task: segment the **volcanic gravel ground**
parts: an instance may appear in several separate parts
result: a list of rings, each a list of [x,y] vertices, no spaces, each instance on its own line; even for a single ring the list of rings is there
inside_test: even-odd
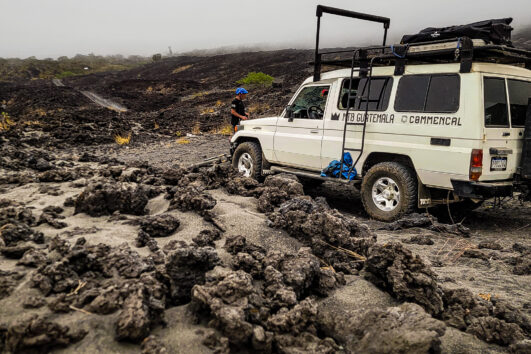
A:
[[[176,57],[129,71],[72,78],[61,88],[42,81],[0,85],[0,98],[5,100],[14,125],[0,134],[0,352],[85,352],[154,353],[192,352],[359,353],[472,353],[527,352],[531,350],[530,294],[531,288],[531,205],[510,200],[499,203],[488,202],[467,216],[461,224],[451,224],[445,209],[407,216],[391,224],[369,220],[362,209],[357,189],[328,182],[318,187],[302,184],[294,175],[274,175],[260,182],[238,176],[227,162],[200,168],[188,167],[210,157],[228,152],[228,136],[205,134],[185,135],[191,130],[205,132],[226,122],[223,103],[229,101],[236,76],[243,77],[248,70],[265,71],[284,81],[267,88],[257,88],[249,101],[262,104],[261,113],[268,114],[280,108],[303,76],[300,59],[309,56],[304,50],[201,58]],[[129,108],[125,114],[98,107],[80,94],[78,90],[90,90]],[[115,135],[131,136],[131,143],[120,146],[112,142]],[[463,220],[456,212],[453,219]]]
[[[3,143],[10,165],[1,176],[4,183],[0,200],[1,250],[0,263],[0,338],[4,351],[58,350],[65,352],[84,351],[167,352],[222,352],[248,350],[270,352],[497,352],[527,350],[530,331],[529,206],[511,202],[500,208],[488,203],[467,217],[462,228],[437,222],[436,216],[414,215],[391,224],[368,220],[361,209],[358,192],[329,182],[308,191],[290,175],[270,176],[262,183],[236,176],[227,164],[196,170],[181,168],[227,149],[228,137],[190,137],[190,144],[177,144],[173,139],[150,144],[134,143],[129,146],[105,146],[48,153],[38,148],[6,149],[14,144],[5,139]],[[43,173],[17,157],[42,159]]]

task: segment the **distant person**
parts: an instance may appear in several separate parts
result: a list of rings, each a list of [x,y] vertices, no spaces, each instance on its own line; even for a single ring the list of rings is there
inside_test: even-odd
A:
[[[249,115],[245,113],[245,106],[243,102],[245,99],[248,92],[245,88],[236,88],[236,95],[235,99],[231,102],[231,124],[233,128],[233,132],[235,132],[236,126],[239,125],[240,121],[249,119]]]

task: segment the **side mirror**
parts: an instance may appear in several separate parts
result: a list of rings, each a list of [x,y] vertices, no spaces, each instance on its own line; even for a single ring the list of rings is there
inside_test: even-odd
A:
[[[286,117],[288,118],[288,122],[293,122],[293,107],[292,105],[288,105],[287,107],[286,105]]]

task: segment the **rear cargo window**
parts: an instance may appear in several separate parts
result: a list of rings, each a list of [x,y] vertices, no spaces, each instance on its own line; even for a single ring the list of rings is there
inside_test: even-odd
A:
[[[446,75],[442,76],[432,76],[429,87],[425,108],[425,112],[456,112],[459,107],[459,92],[460,84],[458,75]]]
[[[371,80],[370,94],[367,100],[368,82],[368,78],[358,79],[354,79],[352,83],[351,97],[350,104],[347,103],[348,99],[349,86],[350,80],[345,80],[343,81],[341,93],[339,99],[338,108],[342,110],[346,110],[348,105],[353,110],[365,110],[367,105],[369,106],[368,111],[385,111],[388,106],[392,85],[392,77],[376,77]]]
[[[500,126],[507,127],[509,126],[508,117],[507,101],[506,97],[505,80],[501,78],[484,78],[484,107],[485,127],[495,127]]]
[[[408,75],[401,78],[398,86],[395,103],[395,110],[402,112],[444,113],[453,113],[457,111],[459,107],[460,87],[460,76],[453,74],[444,74],[440,75]]]
[[[395,110],[400,111],[423,112],[429,84],[430,76],[426,75],[420,76],[405,76],[400,79],[398,86],[395,104]]]
[[[507,80],[509,93],[509,97],[511,118],[511,125],[518,127],[518,126],[522,127],[525,125],[526,115],[527,108],[529,100],[531,97],[531,82],[522,81],[509,79]]]

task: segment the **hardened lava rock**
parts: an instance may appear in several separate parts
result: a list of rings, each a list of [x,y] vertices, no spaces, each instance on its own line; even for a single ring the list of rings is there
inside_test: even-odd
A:
[[[159,214],[161,215],[150,216],[145,218],[140,221],[140,225],[141,229],[152,237],[165,237],[170,235],[176,231],[180,225],[179,219],[174,216],[170,214]]]
[[[354,218],[347,218],[336,210],[330,208],[324,199],[319,198],[315,200],[305,196],[300,196],[291,199],[282,204],[278,210],[268,215],[271,227],[284,229],[291,235],[312,248],[313,253],[321,258],[337,270],[346,273],[357,273],[362,267],[369,248],[376,242],[376,235],[370,231],[368,227]]]
[[[75,213],[85,213],[91,216],[97,216],[110,215],[117,211],[124,214],[143,215],[145,212],[145,208],[148,202],[148,194],[146,190],[139,186],[134,187],[118,183],[114,184],[98,183],[89,185],[74,201],[75,209]]]
[[[181,245],[167,255],[167,261],[165,266],[170,284],[170,297],[173,303],[177,305],[183,304],[190,301],[191,290],[194,285],[199,284],[204,284],[205,280],[205,273],[215,267],[219,262],[219,258],[216,251],[210,247],[201,247]]]
[[[226,185],[226,189],[229,194],[234,194],[249,197],[256,197],[260,195],[261,190],[257,190],[260,186],[260,184],[256,179],[238,176],[228,181]]]
[[[10,296],[15,288],[25,276],[25,273],[13,271],[8,271],[0,270],[0,299]]]
[[[469,229],[461,224],[447,224],[439,223],[437,219],[433,216],[425,214],[411,213],[391,223],[384,225],[378,229],[383,230],[396,231],[411,228],[425,228],[432,231],[444,233],[448,233],[466,237],[470,237],[470,229]]]
[[[317,314],[316,296],[326,296],[329,291],[344,284],[343,276],[330,270],[321,268],[319,259],[312,254],[310,249],[304,247],[295,253],[275,251],[267,251],[262,247],[248,243],[244,236],[233,236],[226,239],[225,249],[233,256],[232,266],[235,270],[216,271],[210,272],[204,285],[195,285],[192,290],[192,309],[200,316],[207,316],[211,324],[221,332],[222,338],[212,337],[208,342],[212,348],[221,347],[222,340],[225,336],[232,345],[264,352],[278,351],[283,352],[333,352],[339,348],[333,339],[320,337],[316,326]]]
[[[192,239],[193,242],[200,247],[204,247],[208,246],[213,247],[215,246],[214,241],[219,240],[221,237],[221,232],[218,230],[209,229],[205,229],[205,230],[200,231],[200,233]]]
[[[0,326],[0,339],[2,336],[2,331],[5,339],[5,343],[2,352],[11,353],[34,353],[47,352],[55,348],[64,347],[79,341],[84,338],[87,332],[83,330],[74,330],[39,316],[34,315],[29,318],[17,321],[15,324],[8,326]],[[2,348],[2,343],[0,343],[0,351]]]
[[[33,241],[35,243],[40,244],[44,243],[44,237],[42,233],[37,231],[32,230],[27,224],[18,222],[11,223],[5,224],[2,228],[0,233],[0,237],[6,246],[16,245],[19,242]]]
[[[415,256],[400,243],[390,243],[383,245],[374,245],[371,249],[365,265],[365,269],[370,280],[378,286],[388,291],[400,300],[418,303],[425,308],[428,313],[435,316],[439,315],[444,311],[443,293],[437,282],[436,274],[422,260],[419,256]]]
[[[347,352],[372,353],[440,353],[441,337],[445,334],[446,327],[444,323],[431,317],[418,305],[410,303],[405,303],[399,306],[382,309],[356,310],[352,311],[341,309],[327,309],[319,308],[318,319],[321,329],[326,334],[343,343]]]
[[[209,194],[203,190],[203,188],[192,185],[185,187],[175,187],[170,190],[167,196],[170,201],[170,209],[178,209],[182,211],[194,211],[203,216],[207,217],[216,204],[216,200]]]

